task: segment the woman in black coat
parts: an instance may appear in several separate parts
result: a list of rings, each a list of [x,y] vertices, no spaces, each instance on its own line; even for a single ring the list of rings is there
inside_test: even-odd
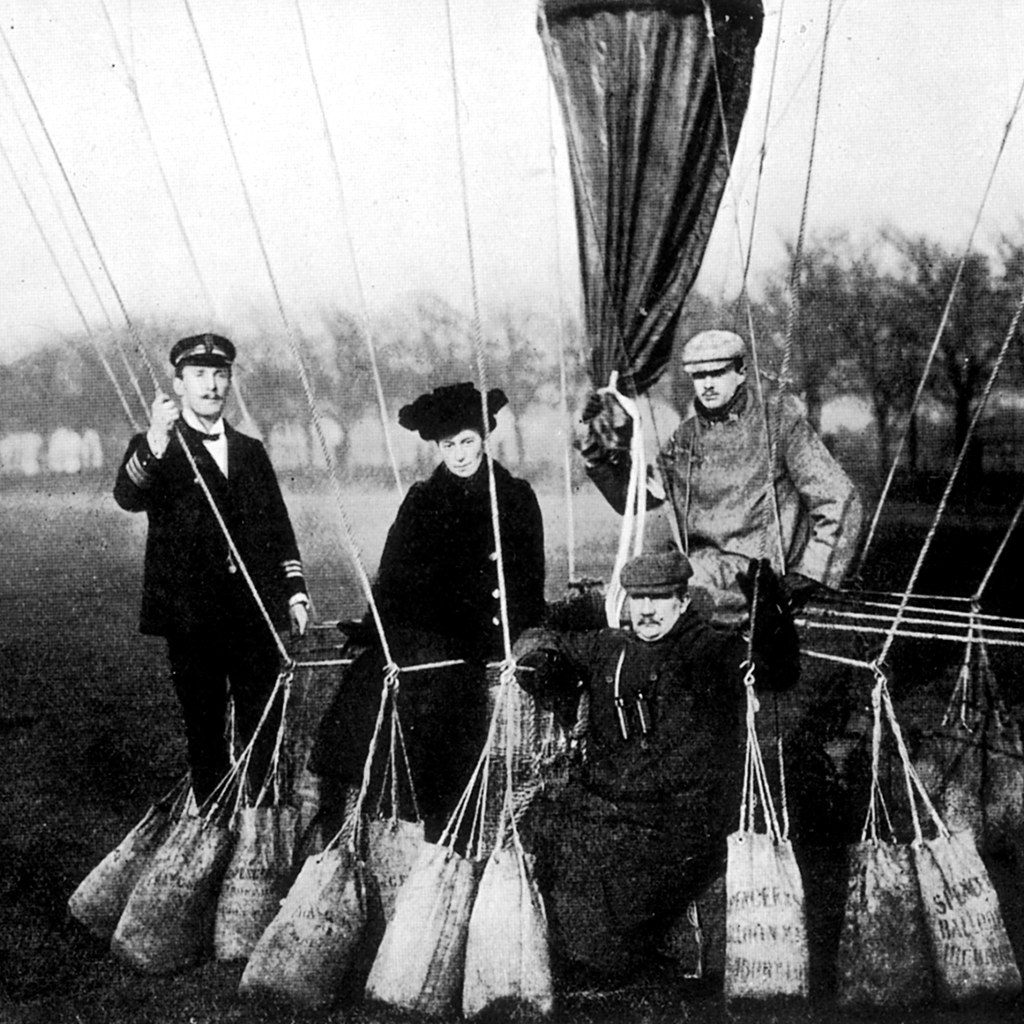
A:
[[[503,656],[497,552],[492,522],[481,394],[470,382],[437,388],[399,411],[399,424],[438,444],[441,463],[429,478],[410,487],[388,534],[373,592],[392,654],[399,666],[461,658],[466,665],[402,674],[398,700],[421,809],[428,820],[428,833],[436,830],[467,782],[486,735],[487,701],[483,664]],[[531,486],[493,462],[511,641],[525,629],[540,622],[544,614],[544,544],[541,511]],[[384,657],[376,643],[355,662],[320,728],[311,761],[312,769],[346,788],[359,783],[379,700]],[[501,389],[491,389],[487,396],[488,430],[494,430],[496,413],[508,403]],[[358,630],[365,635],[374,627],[368,614]]]

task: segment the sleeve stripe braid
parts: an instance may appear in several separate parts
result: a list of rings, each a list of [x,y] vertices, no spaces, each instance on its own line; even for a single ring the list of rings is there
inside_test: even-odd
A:
[[[137,452],[135,452],[128,461],[125,468],[131,482],[138,488],[147,488],[153,483],[153,476],[144,468]]]

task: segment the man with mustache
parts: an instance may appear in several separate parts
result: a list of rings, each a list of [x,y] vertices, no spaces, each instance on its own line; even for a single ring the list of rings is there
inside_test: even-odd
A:
[[[744,739],[743,696],[752,654],[752,684],[774,690],[796,682],[800,656],[790,613],[774,573],[765,561],[753,562],[740,584],[752,596],[756,577],[757,601],[749,639],[738,631],[714,628],[691,604],[687,585],[693,571],[685,555],[671,551],[638,555],[621,572],[632,628],[571,633],[528,629],[516,644],[519,683],[543,705],[551,707],[576,738],[577,756],[563,785],[547,785],[523,822],[546,903],[559,962],[613,975],[627,972],[651,955],[672,923],[724,865],[727,834],[735,828],[740,797]]]
[[[691,587],[706,590],[714,603],[716,620],[733,623],[743,616],[744,597],[735,580],[750,560],[772,553],[788,601],[796,611],[821,587],[838,588],[851,563],[862,523],[862,504],[854,486],[809,423],[794,395],[766,393],[767,417],[756,388],[748,385],[746,342],[731,330],[703,330],[685,342],[678,357],[695,390],[692,409],[659,453],[659,474],[651,474],[647,508],[669,503],[678,545],[687,553],[694,572]],[[588,431],[580,446],[589,476],[617,511],[623,512],[630,469],[629,441],[632,425],[613,398],[593,395],[582,414]],[[785,565],[778,566],[777,510]]]
[[[235,347],[229,339],[210,333],[180,339],[170,351],[174,389],[182,407],[160,392],[152,405],[150,429],[132,438],[117,474],[113,496],[123,510],[147,513],[148,521],[140,631],[167,639],[172,679],[184,719],[193,792],[200,805],[212,794],[229,767],[227,716],[229,692],[234,704],[236,739],[240,749],[251,739],[277,679],[281,658],[271,629],[289,626],[300,635],[306,628],[309,603],[298,548],[275,474],[262,443],[236,431],[222,419],[231,384]],[[262,728],[253,753],[250,778],[258,788],[268,764],[276,729],[272,716]],[[182,445],[187,446],[237,549],[240,561],[231,551]],[[241,568],[247,569],[271,623],[267,624]]]

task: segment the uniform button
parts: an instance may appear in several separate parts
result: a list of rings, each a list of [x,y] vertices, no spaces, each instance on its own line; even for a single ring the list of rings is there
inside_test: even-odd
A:
[[[500,598],[500,590],[501,589],[497,588],[492,591],[492,597],[496,599]]]
[[[496,616],[491,618],[492,624],[496,626],[500,625],[500,619]]]
[[[493,561],[497,561],[497,551],[491,551],[488,556],[489,560]]]
[[[237,571],[237,567],[233,562],[229,562],[227,567],[229,574],[235,574]]]

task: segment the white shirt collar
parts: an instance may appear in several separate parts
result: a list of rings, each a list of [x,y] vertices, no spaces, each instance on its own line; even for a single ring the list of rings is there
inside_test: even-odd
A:
[[[224,430],[224,422],[223,417],[219,418],[214,425],[210,428],[203,424],[192,410],[187,407],[182,407],[182,417],[186,423],[194,429],[204,433],[217,434],[223,436]]]
[[[223,417],[219,418],[211,429],[207,429],[190,408],[182,407],[182,417],[188,425],[199,431],[217,435],[215,439],[203,441],[204,446],[213,459],[224,476],[228,477],[228,451]]]

